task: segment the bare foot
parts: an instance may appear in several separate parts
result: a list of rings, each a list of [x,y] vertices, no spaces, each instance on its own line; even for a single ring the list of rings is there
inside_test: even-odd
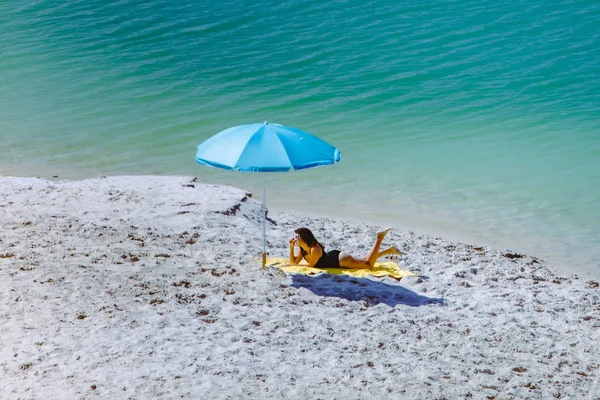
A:
[[[386,229],[382,231],[377,233],[377,239],[383,239],[387,233],[391,230],[393,229],[391,228],[386,228]]]
[[[402,256],[403,254],[397,247],[393,246],[392,248],[391,246],[390,252],[389,254],[393,255]]]

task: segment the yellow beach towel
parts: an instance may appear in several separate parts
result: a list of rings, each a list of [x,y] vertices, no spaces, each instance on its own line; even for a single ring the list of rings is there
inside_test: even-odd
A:
[[[393,262],[384,262],[378,261],[372,270],[364,269],[329,268],[310,268],[304,259],[299,265],[293,265],[289,263],[289,259],[285,258],[270,258],[266,260],[266,267],[276,267],[288,274],[294,274],[313,275],[326,272],[333,275],[346,275],[359,278],[363,278],[368,276],[381,277],[387,276],[399,280],[403,277],[408,276],[417,276],[408,270],[402,270]]]

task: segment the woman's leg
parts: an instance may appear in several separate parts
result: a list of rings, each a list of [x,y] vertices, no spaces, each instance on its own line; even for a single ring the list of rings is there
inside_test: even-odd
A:
[[[389,255],[397,255],[402,256],[402,253],[397,247],[393,246],[389,248],[382,251],[377,255],[377,259]]]
[[[376,260],[379,256],[379,250],[382,241],[385,236],[392,228],[388,228],[385,230],[377,233],[376,240],[372,247],[367,256],[362,259],[358,259],[345,252],[340,252],[339,259],[340,267],[344,268],[359,269],[372,269],[374,266]],[[390,249],[385,250],[389,251]]]
[[[392,228],[388,228],[383,231],[377,233],[376,238],[376,240],[372,247],[370,251],[365,258],[365,262],[366,260],[371,266],[372,269],[378,257],[379,251],[380,246],[385,236],[391,229]]]

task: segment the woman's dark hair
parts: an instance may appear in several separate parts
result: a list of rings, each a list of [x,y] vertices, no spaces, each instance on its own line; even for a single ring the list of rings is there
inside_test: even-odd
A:
[[[295,233],[299,235],[306,244],[310,247],[312,247],[316,245],[320,246],[324,252],[325,248],[322,244],[317,241],[313,234],[308,228],[302,227],[295,230]],[[304,252],[302,248],[301,249],[301,250],[304,255]]]

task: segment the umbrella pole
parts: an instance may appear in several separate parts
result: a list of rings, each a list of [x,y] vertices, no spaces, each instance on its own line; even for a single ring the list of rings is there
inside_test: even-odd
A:
[[[263,216],[263,244],[262,263],[262,267],[265,268],[266,264],[266,210],[266,176],[264,177],[263,186],[263,208],[262,212]]]

